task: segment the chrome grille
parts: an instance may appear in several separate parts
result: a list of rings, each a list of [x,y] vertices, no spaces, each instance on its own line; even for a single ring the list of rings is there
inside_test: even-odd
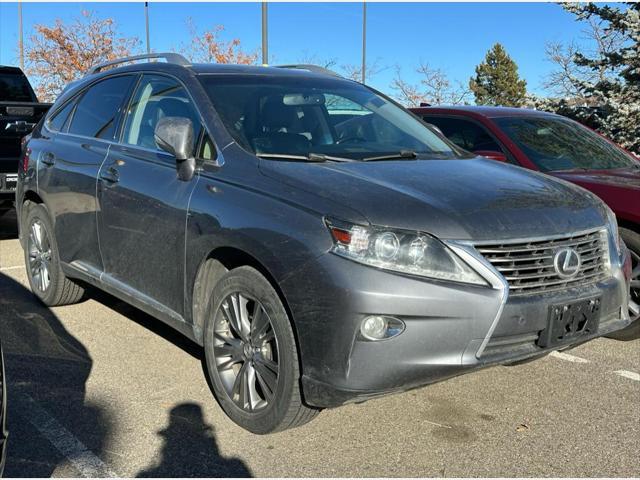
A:
[[[501,273],[508,282],[511,295],[521,295],[560,290],[598,281],[606,277],[608,272],[608,246],[606,230],[601,230],[567,237],[516,243],[503,243],[476,245],[476,249]],[[554,256],[558,250],[567,247],[572,248],[579,254],[581,261],[580,269],[576,275],[570,278],[562,278],[554,268]]]

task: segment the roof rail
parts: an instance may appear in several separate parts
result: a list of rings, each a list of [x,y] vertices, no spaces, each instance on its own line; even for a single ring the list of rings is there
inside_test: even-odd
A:
[[[158,53],[144,54],[126,57],[102,63],[94,66],[90,68],[86,75],[91,75],[99,72],[108,67],[124,63],[133,62],[138,60],[157,59],[165,59],[167,63],[170,63],[185,66],[191,63],[183,56],[177,53],[170,52],[166,53]]]
[[[336,72],[326,68],[315,65],[309,64],[292,64],[290,65],[279,65],[273,66],[276,68],[291,69],[308,70],[306,71],[317,73],[329,75],[337,77],[343,77]]]

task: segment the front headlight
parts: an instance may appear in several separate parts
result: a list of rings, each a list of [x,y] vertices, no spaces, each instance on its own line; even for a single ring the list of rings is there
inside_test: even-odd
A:
[[[616,255],[619,256],[622,254],[621,243],[621,239],[618,226],[617,220],[615,214],[609,206],[605,205],[607,213],[608,221],[608,229],[612,238],[614,239],[616,250]]]
[[[487,281],[468,265],[443,243],[436,238],[424,233],[389,229],[380,227],[367,227],[329,220],[327,223],[334,240],[333,253],[370,266],[411,275],[488,286]]]

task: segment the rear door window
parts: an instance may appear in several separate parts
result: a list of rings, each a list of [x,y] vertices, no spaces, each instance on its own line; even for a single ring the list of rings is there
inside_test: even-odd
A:
[[[438,127],[448,139],[460,147],[470,152],[481,151],[490,151],[503,152],[503,150],[486,129],[472,121],[460,118],[441,117],[429,115],[423,117],[425,121]]]
[[[132,85],[135,76],[130,75],[107,78],[90,87],[78,102],[69,129],[69,133],[84,136],[113,140],[120,111]]]

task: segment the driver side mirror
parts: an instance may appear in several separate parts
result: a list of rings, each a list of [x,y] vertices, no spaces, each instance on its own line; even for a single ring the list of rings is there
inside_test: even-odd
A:
[[[478,156],[482,156],[490,159],[493,160],[501,162],[506,162],[507,158],[505,154],[501,152],[497,151],[481,150],[476,151],[472,152]]]
[[[162,117],[156,125],[154,132],[154,138],[158,147],[174,156],[176,160],[176,167],[180,180],[188,181],[194,176],[196,165],[194,155],[194,129],[192,121],[185,117]]]

